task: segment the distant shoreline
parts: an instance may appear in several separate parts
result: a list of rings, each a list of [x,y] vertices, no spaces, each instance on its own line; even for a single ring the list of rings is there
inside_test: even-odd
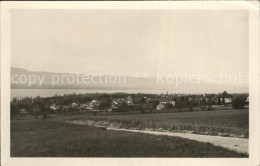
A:
[[[116,93],[133,94],[139,94],[137,93],[146,94],[166,94],[167,92],[170,94],[185,94],[183,95],[191,94],[195,95],[204,94],[217,94],[220,92],[215,93],[213,92],[209,93],[205,93],[197,92],[198,93],[192,92],[180,92],[173,90],[130,90],[132,89],[125,90],[101,89],[15,89],[11,88],[10,92],[10,96],[12,100],[15,97],[19,98],[28,97],[38,97],[36,96],[45,97],[51,97],[57,95],[64,96],[62,95],[71,94],[77,93],[76,94],[96,93],[103,93],[112,94]],[[230,94],[248,94],[248,92],[240,93],[234,93],[230,92]]]

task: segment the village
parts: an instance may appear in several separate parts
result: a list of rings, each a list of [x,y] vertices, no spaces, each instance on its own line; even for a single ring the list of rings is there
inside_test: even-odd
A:
[[[56,95],[52,97],[43,98],[39,97],[32,98],[28,97],[24,98],[14,98],[11,103],[11,115],[16,116],[38,115],[42,113],[46,114],[65,113],[76,113],[93,112],[95,116],[97,112],[125,112],[129,111],[133,112],[135,111],[143,113],[151,113],[167,111],[178,112],[207,111],[218,109],[229,108],[242,108],[249,105],[249,98],[248,94],[230,94],[225,91],[223,93],[215,94],[203,94],[197,95],[185,94],[169,94],[169,93],[157,95],[153,94],[128,94],[124,93],[104,94],[75,94],[60,96]]]

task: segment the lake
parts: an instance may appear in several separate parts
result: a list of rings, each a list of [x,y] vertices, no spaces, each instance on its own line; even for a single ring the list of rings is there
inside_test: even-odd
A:
[[[45,97],[50,97],[56,95],[61,95],[77,93],[75,94],[95,93],[116,93],[120,92],[129,93],[139,93],[154,94],[167,93],[167,90],[93,90],[87,89],[89,90],[75,89],[11,89],[11,99],[13,99],[15,97],[19,98],[26,97],[38,97],[36,96]]]

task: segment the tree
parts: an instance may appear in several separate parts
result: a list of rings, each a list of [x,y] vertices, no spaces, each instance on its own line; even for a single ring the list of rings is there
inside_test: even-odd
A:
[[[221,98],[219,93],[218,100],[218,105],[221,105]]]
[[[143,114],[144,113],[143,104],[147,103],[146,102],[146,100],[143,96],[140,101],[141,105],[141,113]]]
[[[232,103],[232,107],[236,109],[240,109],[243,108],[244,104],[245,106],[245,101],[244,97],[240,96],[239,96],[235,98]]]
[[[150,110],[150,113],[152,113],[152,110],[155,110],[157,105],[159,104],[159,100],[152,100],[150,104],[150,108],[149,106]]]
[[[38,119],[38,117],[39,105],[34,105],[33,108],[33,112],[35,119]]]
[[[222,101],[222,105],[225,105],[225,98],[223,96]]]
[[[47,102],[45,102],[43,108],[44,106],[43,113],[43,118],[46,119],[47,118],[47,114],[49,114],[50,110],[50,104]]]
[[[189,111],[192,112],[193,112],[193,104],[190,104],[189,107]]]
[[[13,118],[19,114],[20,108],[18,104],[14,102],[11,102],[11,118]]]
[[[177,98],[176,101],[176,107],[178,108],[179,112],[180,112],[184,111],[182,110],[184,106],[184,100],[183,95],[181,98]]]
[[[129,110],[129,106],[124,102],[118,106],[118,110],[124,112],[128,111]]]
[[[112,105],[112,99],[108,96],[109,97],[105,97],[100,103],[99,108],[102,109],[107,109],[111,107]]]
[[[212,110],[213,99],[212,98],[208,98],[207,104],[209,112],[211,110]]]

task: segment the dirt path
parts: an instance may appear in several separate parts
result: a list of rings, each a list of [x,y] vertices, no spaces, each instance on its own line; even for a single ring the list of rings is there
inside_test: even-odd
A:
[[[111,130],[126,131],[130,132],[143,133],[156,135],[160,135],[175,136],[185,138],[192,140],[196,140],[197,141],[210,143],[216,146],[218,146],[226,148],[234,151],[248,154],[249,149],[248,146],[249,140],[247,139],[239,138],[227,137],[215,136],[203,135],[184,133],[179,133],[165,132],[153,131],[135,130],[122,129],[112,128],[107,128],[107,130]]]

